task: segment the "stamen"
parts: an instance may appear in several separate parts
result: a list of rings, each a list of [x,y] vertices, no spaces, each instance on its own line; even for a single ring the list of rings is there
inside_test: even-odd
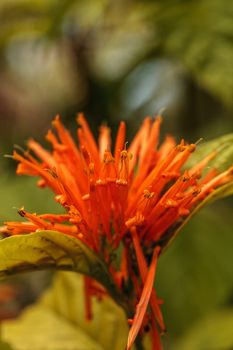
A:
[[[83,113],[79,113],[77,117],[77,121],[80,126],[82,130],[83,135],[89,148],[88,147],[89,152],[97,167],[99,167],[99,154],[98,150],[97,145],[91,131],[85,118]]]
[[[110,151],[105,151],[104,154],[103,159],[103,163],[101,169],[99,178],[104,181],[115,182],[116,180],[117,174],[115,166],[115,160],[112,155]]]
[[[116,139],[114,155],[116,166],[117,168],[118,166],[119,161],[120,157],[120,154],[123,149],[125,141],[126,127],[125,123],[123,122],[121,122],[119,126],[117,135]]]
[[[51,167],[51,168],[56,166],[56,164],[51,154],[47,151],[38,143],[32,139],[31,138],[28,142],[28,146],[42,161],[46,164]]]
[[[110,129],[106,125],[102,125],[100,128],[99,139],[99,149],[100,159],[102,159],[106,150],[109,151],[111,150],[111,144]]]
[[[120,184],[126,184],[128,183],[129,165],[129,155],[127,151],[125,150],[123,150],[120,155],[120,166],[117,183]]]
[[[155,275],[156,268],[158,255],[158,251],[159,250],[155,249],[153,254],[152,261],[145,280],[143,289],[141,297],[139,302],[136,307],[136,312],[133,321],[133,323],[128,336],[127,349],[128,350],[130,349],[141,327],[146,311],[149,301],[151,297]]]

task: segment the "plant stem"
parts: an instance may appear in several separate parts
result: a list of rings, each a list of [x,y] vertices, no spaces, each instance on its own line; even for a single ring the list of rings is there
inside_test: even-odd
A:
[[[134,344],[136,349],[139,350],[144,350],[144,347],[142,342],[142,338],[139,336],[137,336],[137,337]]]

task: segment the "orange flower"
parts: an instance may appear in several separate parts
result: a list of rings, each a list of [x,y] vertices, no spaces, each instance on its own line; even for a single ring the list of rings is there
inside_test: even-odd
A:
[[[130,348],[139,331],[141,335],[148,324],[151,328],[153,349],[161,349],[158,330],[164,332],[165,328],[160,306],[160,302],[153,287],[156,264],[159,253],[174,234],[176,229],[198,204],[216,188],[232,179],[232,168],[220,174],[212,169],[202,178],[202,171],[216,153],[212,153],[192,168],[183,172],[182,168],[196,148],[196,144],[186,144],[183,139],[177,146],[173,137],[167,136],[161,145],[159,145],[159,133],[161,118],[152,119],[147,117],[127,150],[126,147],[126,127],[124,122],[120,123],[113,152],[111,145],[110,129],[104,124],[101,128],[97,144],[83,115],[79,114],[77,120],[79,126],[77,132],[78,146],[57,116],[53,122],[56,132],[49,130],[45,138],[52,144],[52,152],[46,150],[32,138],[28,143],[28,150],[22,155],[15,151],[12,157],[19,162],[17,173],[40,177],[38,184],[41,187],[49,186],[55,194],[55,200],[65,208],[65,214],[58,215],[48,214],[41,215],[31,214],[22,209],[18,213],[28,220],[24,222],[6,222],[6,231],[10,234],[23,234],[39,230],[55,230],[65,234],[74,236],[81,240],[106,261],[116,283],[123,292],[130,283],[135,287],[130,292],[129,301],[137,309],[132,324],[127,349]],[[85,278],[87,318],[91,318],[90,297],[97,294],[102,297],[105,293],[91,278]],[[109,252],[113,249],[117,249],[121,242],[123,246],[120,266],[116,267]]]

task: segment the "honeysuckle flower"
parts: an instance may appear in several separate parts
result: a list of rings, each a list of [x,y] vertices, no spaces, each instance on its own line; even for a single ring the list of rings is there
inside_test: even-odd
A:
[[[183,221],[212,191],[232,179],[232,167],[221,174],[212,168],[202,177],[203,170],[211,159],[216,156],[214,151],[189,170],[182,170],[185,164],[196,148],[196,144],[188,144],[183,140],[177,145],[173,136],[167,136],[163,142],[159,145],[159,136],[161,117],[154,118],[146,117],[131,144],[127,148],[126,129],[125,123],[121,121],[117,134],[114,149],[111,142],[110,129],[105,125],[101,126],[97,144],[83,115],[79,114],[77,118],[78,126],[77,133],[78,145],[64,127],[58,115],[52,123],[55,131],[49,130],[45,138],[52,144],[52,150],[48,151],[31,138],[28,143],[28,150],[21,154],[15,150],[12,157],[19,162],[16,174],[23,175],[39,176],[38,186],[51,188],[55,195],[55,200],[64,207],[65,212],[61,214],[41,214],[29,213],[23,207],[18,213],[28,221],[22,222],[6,222],[4,230],[10,235],[25,234],[40,230],[55,230],[61,233],[75,237],[83,242],[105,261],[116,284],[136,311],[133,319],[128,320],[131,327],[128,340],[127,349],[130,349],[138,334],[142,335],[149,328],[152,341],[152,349],[161,349],[160,334],[166,331],[160,307],[161,302],[153,287],[158,257]],[[86,315],[89,320],[92,316],[91,297],[95,295],[103,298],[107,293],[99,284],[88,277],[84,277],[86,300]],[[116,263],[112,253],[120,247],[120,264]]]

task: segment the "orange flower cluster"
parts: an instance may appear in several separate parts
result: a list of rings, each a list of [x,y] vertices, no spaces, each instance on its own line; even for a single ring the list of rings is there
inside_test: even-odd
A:
[[[110,129],[106,126],[101,126],[97,144],[83,115],[79,114],[77,119],[78,123],[77,136],[79,143],[78,147],[70,134],[64,127],[57,116],[53,122],[56,133],[50,129],[45,137],[52,144],[52,152],[48,151],[32,139],[28,142],[28,150],[22,155],[14,151],[13,158],[19,162],[17,173],[41,177],[38,183],[40,187],[49,186],[55,194],[55,198],[65,209],[65,213],[60,215],[47,214],[39,215],[29,213],[22,209],[18,213],[26,218],[27,222],[6,222],[6,231],[11,234],[23,234],[39,230],[53,230],[76,237],[83,242],[106,261],[116,283],[122,290],[132,282],[133,287],[133,302],[136,312],[133,320],[128,320],[132,325],[129,336],[127,350],[131,347],[138,333],[150,325],[153,349],[161,349],[159,333],[165,331],[159,300],[153,287],[157,259],[162,247],[172,236],[175,230],[197,205],[216,188],[227,182],[232,176],[232,168],[218,175],[213,168],[202,178],[202,171],[215,155],[215,151],[190,169],[183,172],[182,168],[195,149],[196,144],[186,144],[183,139],[177,146],[173,137],[167,136],[163,143],[159,146],[160,116],[153,120],[149,117],[145,118],[140,129],[127,149],[126,144],[126,123],[121,122],[117,133],[114,150],[111,144]],[[85,289],[87,297],[87,316],[91,318],[90,298],[98,289],[89,278],[85,278]],[[121,263],[118,269],[111,261],[110,250],[118,248],[122,243]]]

